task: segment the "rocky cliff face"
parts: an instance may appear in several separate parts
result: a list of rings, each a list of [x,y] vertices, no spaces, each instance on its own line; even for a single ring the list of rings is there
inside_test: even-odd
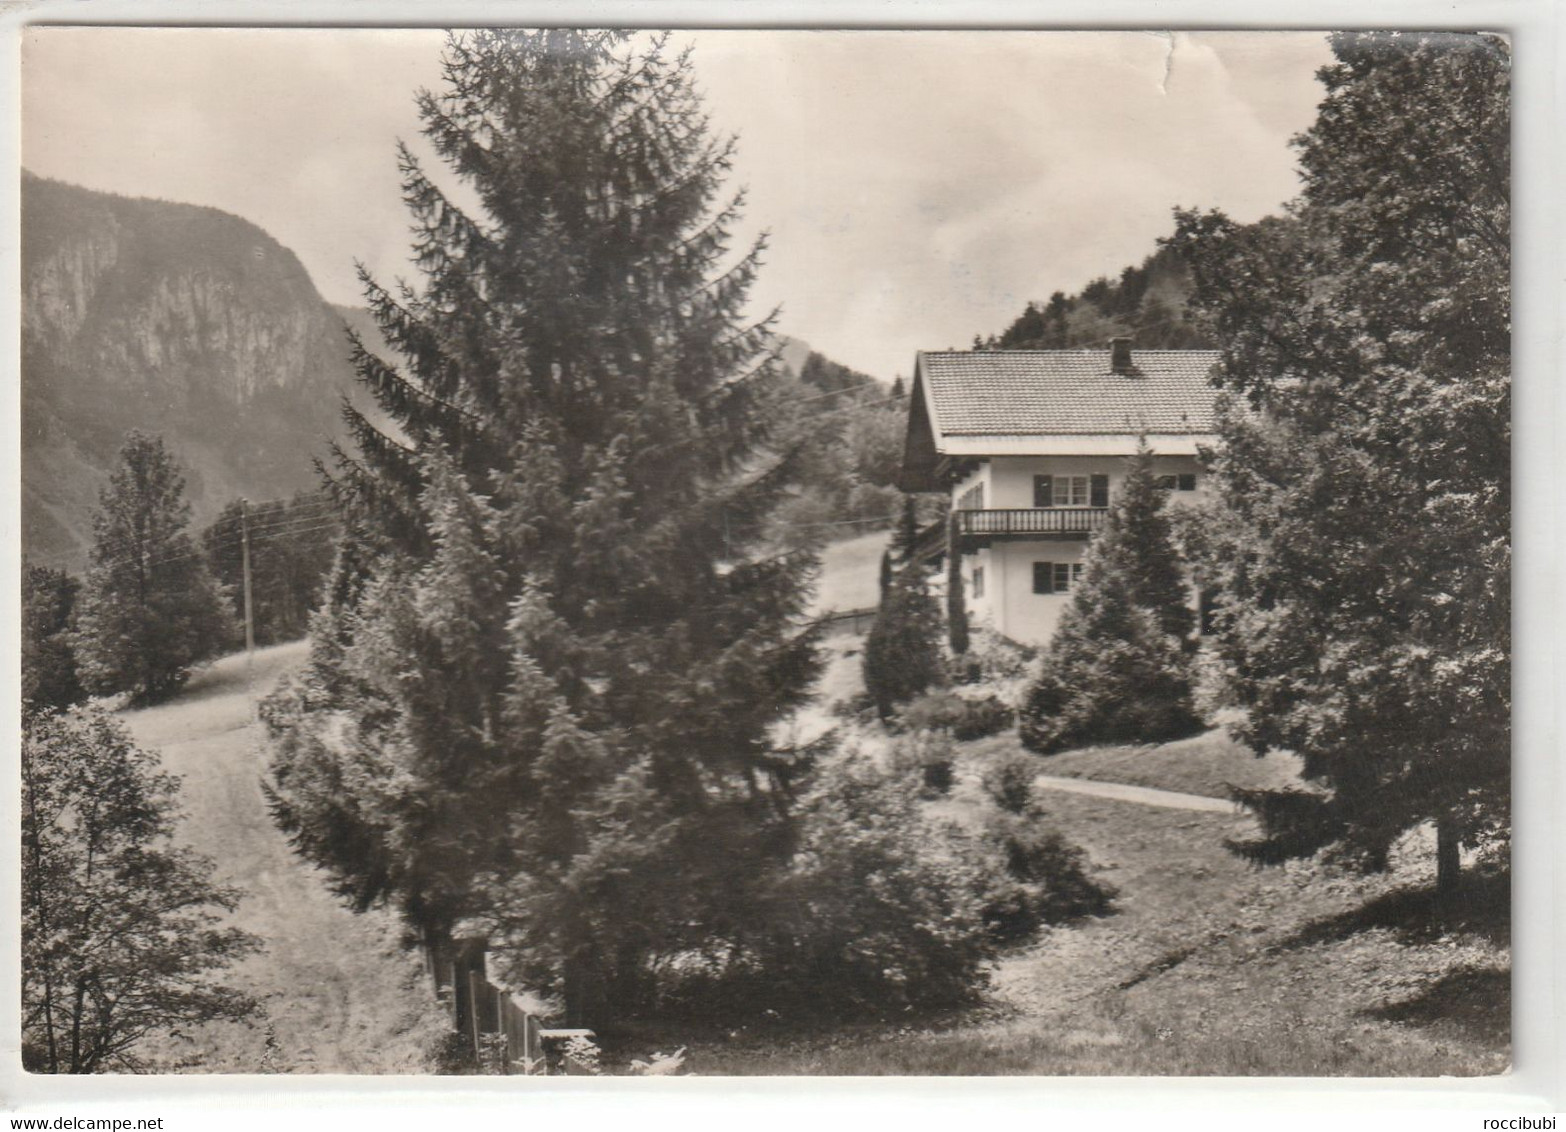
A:
[[[90,516],[127,430],[160,432],[187,464],[190,497],[199,523],[237,495],[270,499],[317,486],[310,458],[322,454],[339,431],[338,398],[353,388],[342,317],[322,300],[296,257],[262,230],[234,216],[209,208],[112,196],[24,174],[22,193],[22,329],[23,532],[25,552],[43,562],[78,568],[91,539]]]

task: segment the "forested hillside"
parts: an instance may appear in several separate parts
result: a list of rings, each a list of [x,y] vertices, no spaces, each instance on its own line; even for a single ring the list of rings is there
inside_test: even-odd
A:
[[[1057,290],[1045,301],[1030,302],[1021,314],[999,334],[975,337],[974,347],[982,349],[1060,349],[1101,346],[1112,336],[1131,335],[1139,347],[1169,349],[1213,347],[1186,309],[1193,287],[1190,268],[1175,250],[1162,246],[1137,266],[1126,266],[1117,278],[1099,277],[1071,296]]]

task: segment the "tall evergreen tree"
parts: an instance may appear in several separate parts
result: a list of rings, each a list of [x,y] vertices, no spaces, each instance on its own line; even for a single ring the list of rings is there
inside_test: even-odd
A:
[[[1241,405],[1228,415],[1216,474],[1222,504],[1207,526],[1207,565],[1227,596],[1218,620],[1221,649],[1249,718],[1241,733],[1254,747],[1297,751],[1322,794],[1243,793],[1262,818],[1264,835],[1235,847],[1253,860],[1275,861],[1328,848],[1346,862],[1379,869],[1401,833],[1426,821],[1437,823],[1440,883],[1456,882],[1460,846],[1500,842],[1508,832],[1510,668],[1509,52],[1499,39],[1475,34],[1334,35],[1336,62],[1319,73],[1328,91],[1314,126],[1297,140],[1306,188],[1288,217],[1242,228],[1219,213],[1179,213],[1175,244],[1194,268],[1198,304],[1224,349],[1220,380]]]
[[[359,906],[391,901],[429,938],[485,934],[504,974],[563,994],[570,1020],[596,1025],[647,1006],[660,960],[708,950],[743,924],[747,893],[789,847],[786,813],[797,757],[772,745],[769,727],[806,697],[817,670],[814,630],[801,627],[810,556],[772,553],[756,534],[793,474],[789,454],[768,448],[765,424],[776,370],[769,327],[742,314],[762,247],[728,253],[741,199],[720,197],[733,143],[710,136],[686,57],[612,31],[470,32],[447,39],[444,92],[417,99],[427,137],[480,208],[465,213],[403,149],[401,162],[423,286],[392,293],[365,276],[369,305],[401,365],[355,348],[359,375],[400,428],[394,437],[349,410],[355,445],[338,453],[332,480],[351,522],[326,609],[315,622],[308,672],[266,708],[278,743],[271,771],[276,818]]]
[[[939,640],[942,622],[939,607],[927,589],[923,571],[914,565],[901,570],[883,596],[864,646],[863,671],[867,692],[883,720],[890,717],[896,707],[940,683],[944,676]]]
[[[169,695],[184,683],[192,667],[220,653],[232,638],[232,611],[187,529],[191,509],[184,496],[185,477],[160,437],[131,432],[120,452],[120,462],[101,495],[89,568],[77,606],[77,628],[72,638],[82,681],[89,691],[100,694],[128,692],[138,700],[151,701]]]
[[[1103,529],[1089,547],[1083,575],[1048,645],[1040,677],[1031,690],[1020,720],[1020,736],[1027,747],[1048,754],[1085,743],[1150,742],[1182,737],[1202,726],[1192,700],[1190,633],[1194,625],[1178,554],[1171,540],[1163,496],[1153,476],[1153,453],[1143,444],[1130,462],[1128,475]]]

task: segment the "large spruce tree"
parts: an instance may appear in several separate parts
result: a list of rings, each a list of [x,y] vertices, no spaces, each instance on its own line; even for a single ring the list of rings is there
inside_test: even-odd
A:
[[[765,422],[775,366],[768,327],[744,313],[761,246],[729,250],[740,198],[721,196],[733,143],[710,136],[687,60],[663,44],[610,31],[470,32],[448,38],[443,92],[418,95],[426,135],[476,208],[465,210],[403,149],[400,159],[422,285],[391,292],[365,276],[367,299],[398,363],[355,349],[359,375],[397,427],[384,430],[348,409],[354,440],[329,472],[349,522],[327,608],[314,622],[309,670],[266,707],[278,743],[271,769],[275,816],[359,906],[391,901],[430,939],[485,935],[505,975],[563,993],[570,1019],[596,1025],[647,1005],[660,963],[726,946],[743,927],[751,888],[788,850],[787,800],[796,759],[769,741],[769,726],[804,698],[816,672],[814,633],[800,621],[810,557],[772,552],[756,535],[792,473],[787,455],[768,448]]]
[[[1391,844],[1411,827],[1436,822],[1440,881],[1448,887],[1456,880],[1460,846],[1500,842],[1508,829],[1510,669],[1509,51],[1500,39],[1475,34],[1334,35],[1335,63],[1320,72],[1328,93],[1313,127],[1298,139],[1305,188],[1288,217],[1242,228],[1218,213],[1180,213],[1175,244],[1194,268],[1197,304],[1224,353],[1219,377],[1235,395],[1216,469],[1222,504],[1205,528],[1205,568],[1226,594],[1218,621],[1220,649],[1249,719],[1241,732],[1256,747],[1295,750],[1321,793],[1241,793],[1262,818],[1264,835],[1235,847],[1253,860],[1276,861],[1329,848],[1341,859],[1374,869],[1386,865]]]

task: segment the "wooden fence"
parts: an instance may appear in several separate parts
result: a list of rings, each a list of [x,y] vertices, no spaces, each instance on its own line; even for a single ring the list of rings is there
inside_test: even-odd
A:
[[[475,1063],[488,1069],[498,1061],[498,1072],[509,1075],[529,1075],[582,1072],[562,1048],[573,1037],[593,1038],[592,1030],[545,1028],[519,996],[489,980],[487,969],[487,948],[482,940],[465,940],[447,944],[425,944],[425,962],[439,999],[448,1005],[453,1028]]]
[[[867,632],[874,619],[878,608],[872,606],[853,610],[828,612],[819,619],[824,626],[827,634],[849,633],[856,634]]]

